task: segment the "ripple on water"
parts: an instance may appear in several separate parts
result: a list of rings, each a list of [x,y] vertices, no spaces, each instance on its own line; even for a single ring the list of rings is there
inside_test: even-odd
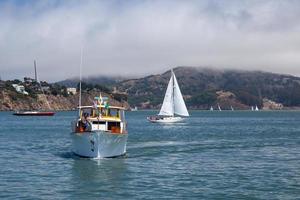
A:
[[[70,122],[75,116],[76,112],[60,112],[52,118],[19,118],[8,113],[0,113],[0,198],[7,199],[97,199],[101,198],[116,199],[159,199],[163,197],[172,199],[176,198],[185,199],[295,199],[299,198],[300,178],[300,122],[300,112],[192,112],[191,117],[182,123],[166,125],[148,123],[146,117],[154,112],[129,112],[127,116],[129,128],[129,135],[126,156],[115,159],[103,159],[99,160],[83,159],[74,155],[71,151]]]

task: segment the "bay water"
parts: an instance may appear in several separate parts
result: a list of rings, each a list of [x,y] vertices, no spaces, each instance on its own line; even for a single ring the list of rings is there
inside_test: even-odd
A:
[[[0,112],[0,199],[295,199],[300,198],[300,112],[294,111],[261,111],[257,112],[237,111],[191,111],[191,117],[180,123],[164,125],[147,122],[146,117],[157,113],[157,111],[126,112],[129,134],[127,148],[127,155],[119,158],[95,160],[79,158],[71,152],[70,122],[76,117],[77,112],[58,112],[52,117],[27,117],[13,116],[11,112]]]

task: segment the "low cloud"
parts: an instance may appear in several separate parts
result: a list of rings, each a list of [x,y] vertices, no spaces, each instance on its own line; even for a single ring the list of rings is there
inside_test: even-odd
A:
[[[0,4],[0,74],[3,79],[21,78],[25,76],[32,76],[33,70],[33,59],[37,60],[40,79],[55,81],[74,76],[78,76],[79,70],[81,46],[83,48],[83,76],[98,75],[131,75],[139,76],[151,73],[161,72],[172,67],[181,66],[214,66],[224,68],[229,68],[262,70],[300,75],[300,2],[291,0],[283,1],[210,1],[120,1],[48,1],[31,1],[19,3],[15,1],[5,1]]]

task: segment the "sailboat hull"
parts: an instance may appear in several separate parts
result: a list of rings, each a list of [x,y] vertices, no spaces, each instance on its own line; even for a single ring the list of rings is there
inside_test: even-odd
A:
[[[94,132],[75,133],[71,133],[72,139],[73,152],[77,155],[82,156],[80,157],[97,158],[107,158],[121,156],[125,154],[126,154],[126,147],[128,134],[116,134],[108,132],[102,131],[92,131]]]
[[[184,120],[184,118],[180,117],[156,117],[158,118],[153,117],[149,117],[147,118],[150,122],[155,123],[172,123],[179,122]]]
[[[52,112],[48,112],[34,111],[27,111],[23,112],[19,112],[13,113],[13,115],[20,116],[52,116],[56,113]]]
[[[168,84],[163,103],[159,113],[158,116],[153,116],[147,117],[148,120],[153,123],[173,123],[183,121],[181,120],[185,119],[178,116],[183,116],[188,117],[189,115],[188,111],[185,104],[183,97],[181,92],[175,75],[172,69],[171,72],[171,77]],[[176,113],[177,117],[174,116]]]

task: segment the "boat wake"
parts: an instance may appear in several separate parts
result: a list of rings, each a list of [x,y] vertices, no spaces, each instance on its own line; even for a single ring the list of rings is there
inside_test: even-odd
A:
[[[170,146],[181,146],[190,145],[194,145],[201,144],[198,142],[187,142],[181,141],[183,142],[177,141],[153,141],[149,142],[145,142],[129,146],[128,145],[128,149],[132,149],[147,148],[159,147]]]

